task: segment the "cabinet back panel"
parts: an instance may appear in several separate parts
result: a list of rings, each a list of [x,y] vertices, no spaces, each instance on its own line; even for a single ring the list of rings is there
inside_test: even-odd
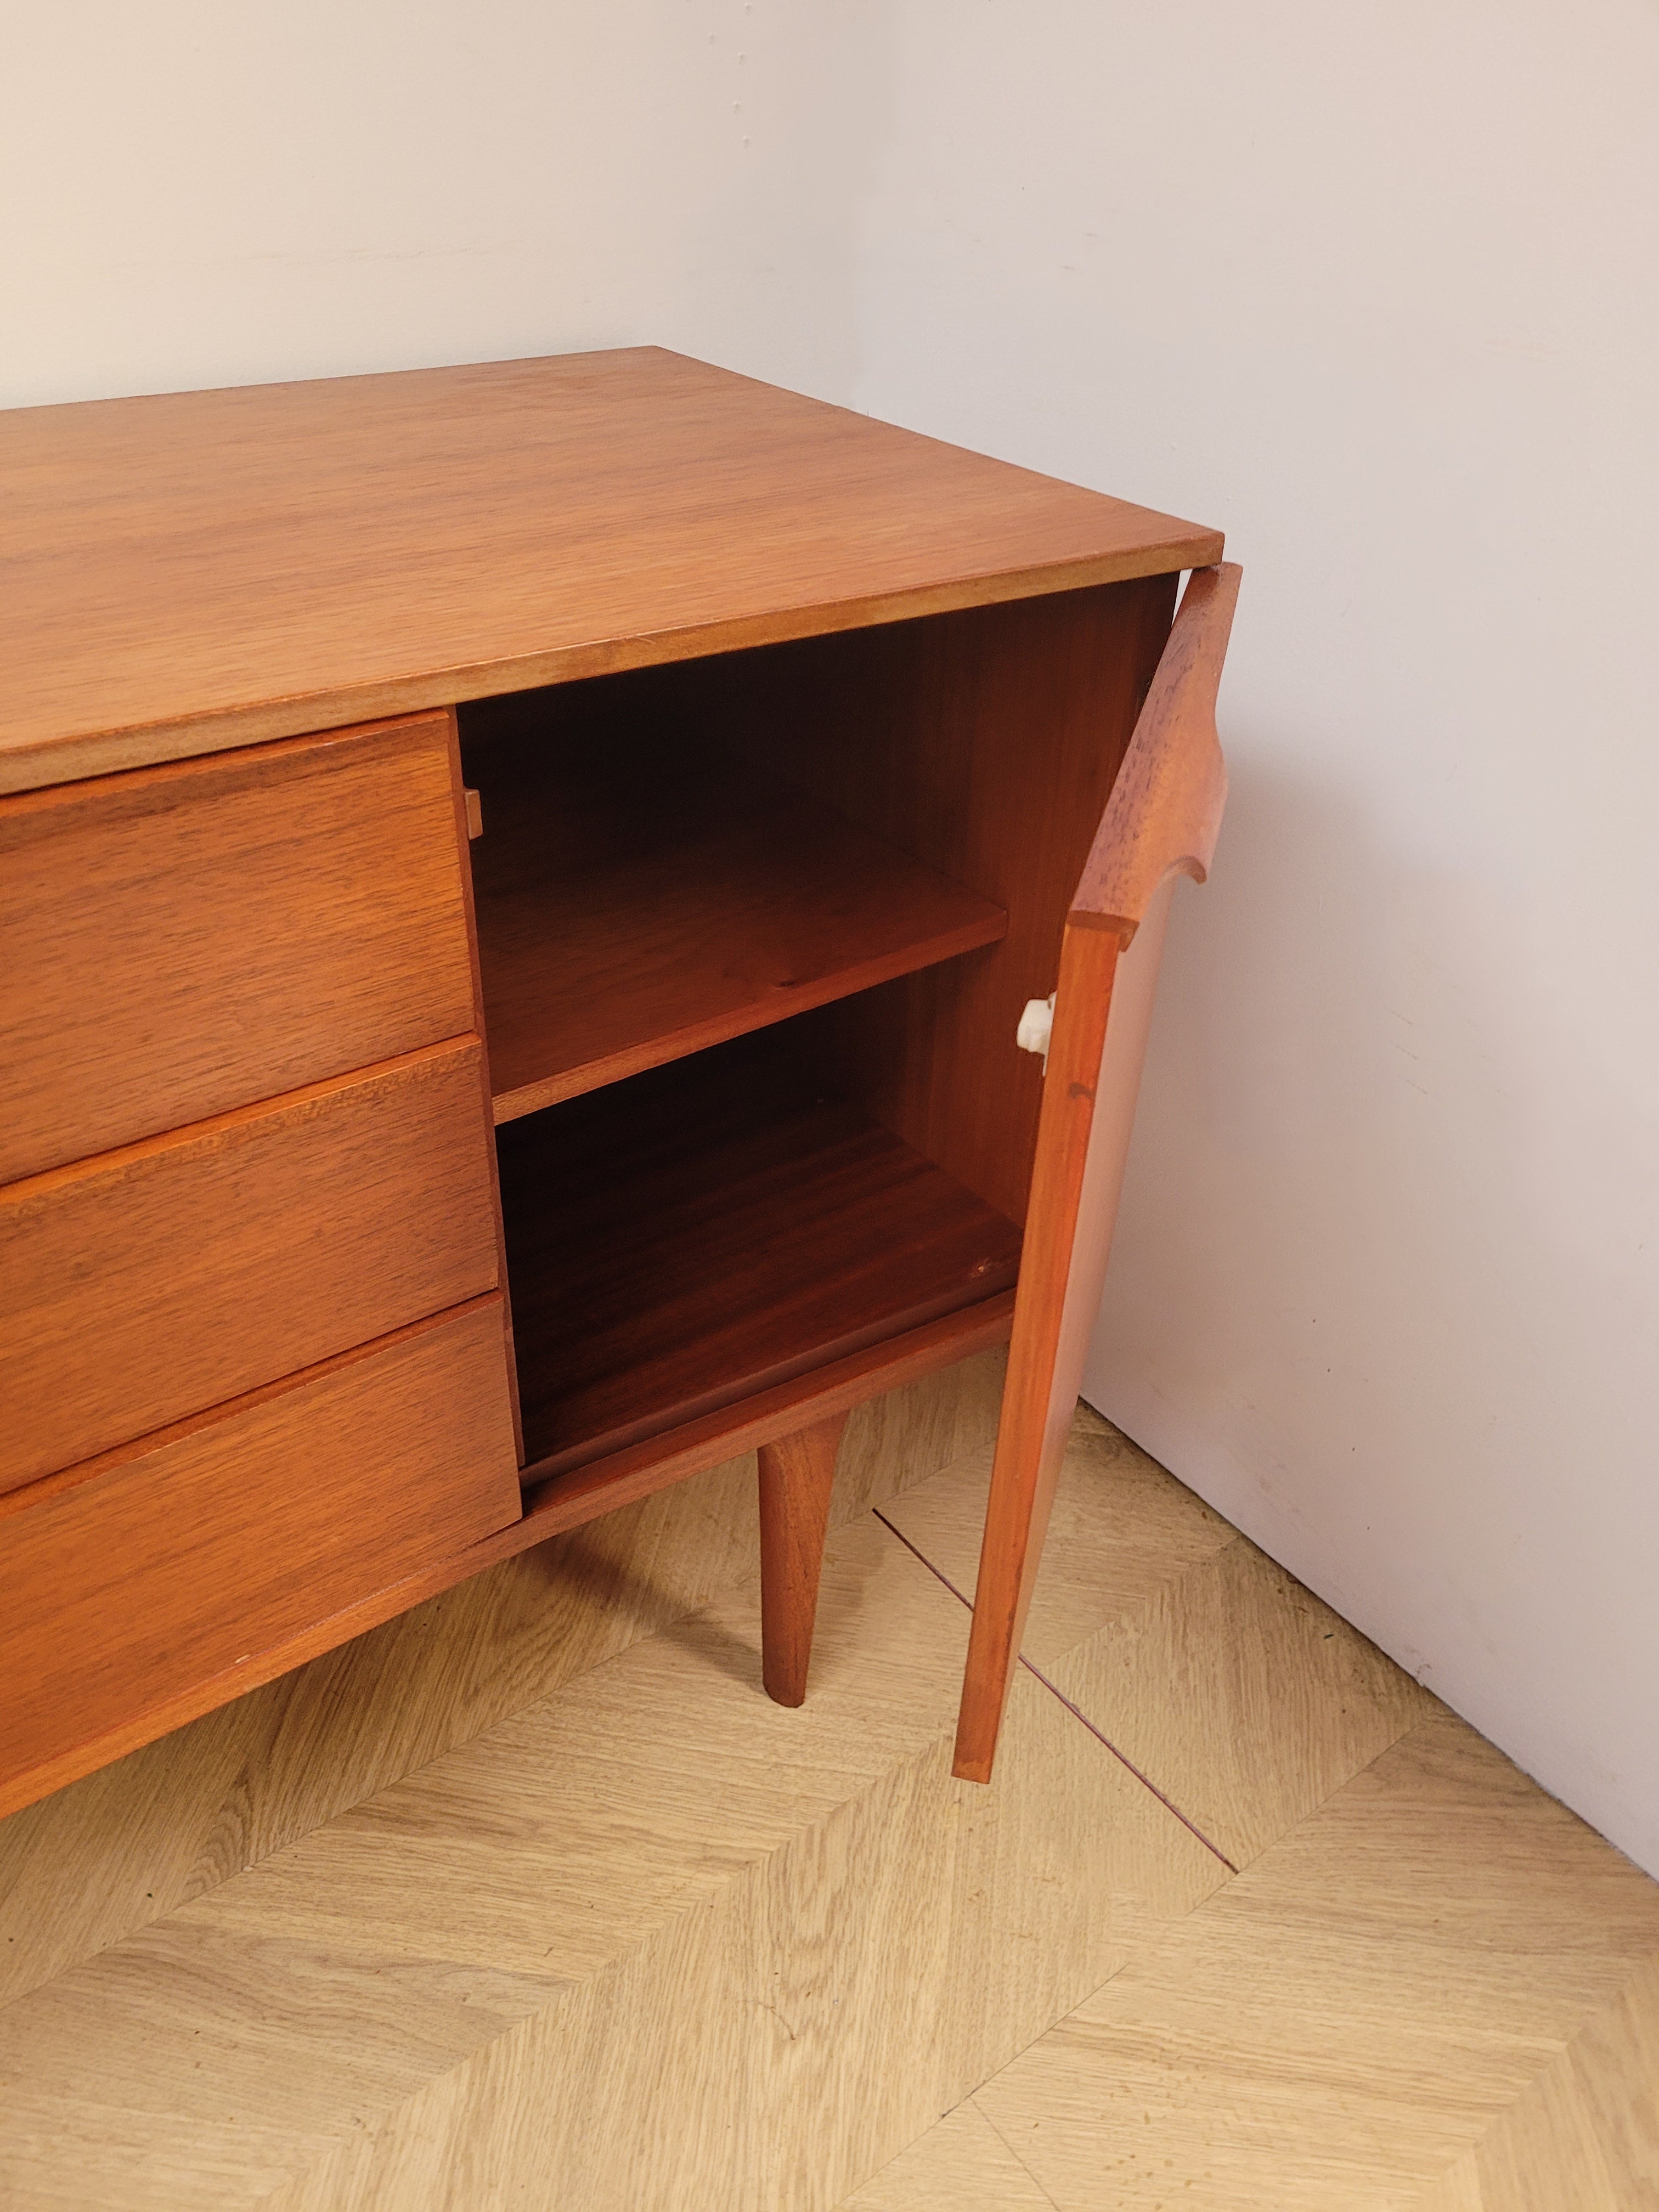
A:
[[[1164,575],[785,645],[679,672],[699,685],[706,721],[750,757],[1006,909],[1009,927],[1001,942],[835,1006],[809,1018],[826,1078],[1008,1218],[1024,1224],[1042,1095],[1042,1062],[1014,1044],[1023,1005],[1054,989],[1065,918],[1171,622],[1176,579]]]

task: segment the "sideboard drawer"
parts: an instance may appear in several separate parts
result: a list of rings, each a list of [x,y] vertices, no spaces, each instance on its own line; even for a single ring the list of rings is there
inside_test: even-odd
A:
[[[81,1462],[498,1286],[490,1145],[478,1040],[468,1037],[0,1190],[0,1492]]]
[[[440,714],[118,775],[0,799],[0,1183],[130,1143],[477,1028],[467,927],[465,848],[451,717]]]
[[[331,1617],[519,1517],[520,1507],[501,1298],[494,1295],[156,1440],[0,1500],[0,1813],[89,1765],[88,1747],[110,1758],[350,1634]]]

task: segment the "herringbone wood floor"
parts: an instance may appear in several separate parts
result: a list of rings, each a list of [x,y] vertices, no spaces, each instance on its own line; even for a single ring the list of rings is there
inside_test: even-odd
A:
[[[984,1792],[951,1780],[949,1744],[971,1582],[998,1376],[985,1359],[867,1410],[848,1431],[807,1706],[785,1713],[759,1692],[752,1463],[737,1463],[497,1571],[0,1826],[0,2203],[17,2212],[267,2206],[270,2212],[918,2212],[1168,2207],[1585,2212],[1659,2204],[1659,1891],[1103,1422],[1080,1415],[994,1785]]]

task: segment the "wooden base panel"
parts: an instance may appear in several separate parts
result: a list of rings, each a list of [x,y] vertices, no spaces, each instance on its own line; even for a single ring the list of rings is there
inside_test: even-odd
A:
[[[524,1470],[527,1495],[524,1523],[532,1542],[678,1481],[735,1453],[756,1449],[800,1427],[850,1409],[874,1395],[918,1379],[939,1366],[1006,1342],[1012,1326],[1014,1293],[1008,1291],[821,1367],[566,1475],[548,1475],[544,1463]]]

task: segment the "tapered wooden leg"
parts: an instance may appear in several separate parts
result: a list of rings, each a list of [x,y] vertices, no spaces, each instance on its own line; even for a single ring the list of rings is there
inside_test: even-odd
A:
[[[847,1415],[844,1412],[758,1449],[762,1575],[763,1683],[769,1696],[783,1705],[798,1706],[804,1702],[834,1473]]]

